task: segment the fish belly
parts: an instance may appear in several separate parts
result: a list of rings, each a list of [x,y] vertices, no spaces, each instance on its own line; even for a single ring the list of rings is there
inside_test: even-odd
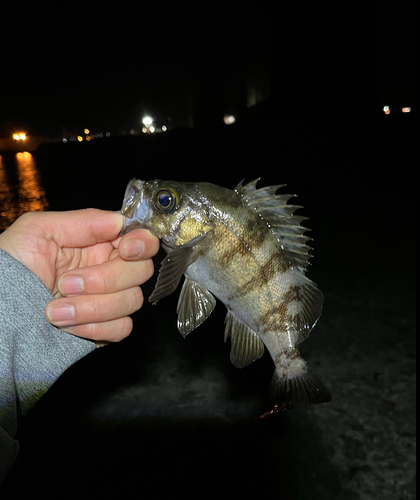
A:
[[[291,274],[278,249],[278,243],[270,240],[270,234],[260,240],[258,245],[250,238],[240,238],[232,232],[222,227],[213,237],[213,244],[197,258],[195,262],[188,267],[186,275],[206,288],[225,304],[229,312],[246,325],[261,338],[274,360],[278,351],[290,348],[295,346],[295,337],[292,326],[287,324],[288,306],[283,300],[291,286],[290,280]]]

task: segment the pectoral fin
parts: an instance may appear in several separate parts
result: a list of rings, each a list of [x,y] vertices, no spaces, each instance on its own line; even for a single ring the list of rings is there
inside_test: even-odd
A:
[[[225,342],[231,336],[231,346],[230,359],[233,365],[238,368],[243,368],[262,356],[264,352],[264,344],[256,334],[242,322],[229,313],[227,314],[225,322]]]
[[[178,247],[171,251],[164,245],[165,250],[169,251],[169,252],[165,259],[162,261],[156,285],[154,290],[148,300],[153,304],[155,304],[161,299],[171,294],[177,287],[182,276],[190,264],[194,262],[198,255],[199,250],[195,246],[204,239],[207,234],[202,234],[190,241],[188,244]]]
[[[184,337],[193,330],[203,323],[211,313],[216,305],[216,301],[212,294],[207,290],[203,288],[196,282],[187,277],[186,277],[181,291],[177,307],[178,318],[177,325],[180,332]]]

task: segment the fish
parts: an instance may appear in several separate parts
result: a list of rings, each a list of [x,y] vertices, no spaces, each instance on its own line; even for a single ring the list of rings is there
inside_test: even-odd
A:
[[[276,193],[284,184],[258,188],[256,179],[246,184],[242,180],[233,190],[207,182],[181,182],[161,179],[146,181],[132,179],[127,187],[121,212],[125,218],[121,235],[137,228],[146,228],[159,238],[167,255],[162,261],[155,287],[148,300],[154,304],[175,291],[184,275],[177,307],[177,328],[184,338],[207,319],[216,306],[216,297],[227,307],[223,340],[231,339],[230,359],[234,366],[242,368],[260,358],[267,348],[275,367],[269,390],[261,408],[259,418],[265,418],[299,406],[332,401],[330,391],[307,365],[300,353],[299,346],[309,335],[321,315],[324,296],[315,283],[305,276],[310,256],[309,237],[305,234],[308,229],[300,224],[308,218],[294,213],[300,206],[287,203],[294,195]]]

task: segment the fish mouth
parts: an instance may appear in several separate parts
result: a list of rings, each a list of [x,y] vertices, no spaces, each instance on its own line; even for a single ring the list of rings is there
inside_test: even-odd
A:
[[[124,197],[123,205],[121,211],[122,215],[128,218],[132,218],[134,214],[135,209],[138,203],[141,199],[143,191],[143,182],[136,179],[132,179],[127,186]]]
[[[125,193],[121,213],[124,216],[123,221],[123,227],[120,234],[123,235],[134,229],[138,228],[147,227],[146,220],[145,203],[143,203],[144,199],[144,181],[133,178],[128,184]]]

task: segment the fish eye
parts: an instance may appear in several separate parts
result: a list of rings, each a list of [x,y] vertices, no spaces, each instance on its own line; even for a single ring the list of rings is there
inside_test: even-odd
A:
[[[178,192],[172,187],[162,187],[156,192],[155,197],[155,205],[157,209],[161,211],[168,212],[172,211],[176,206],[178,204],[179,198]]]

